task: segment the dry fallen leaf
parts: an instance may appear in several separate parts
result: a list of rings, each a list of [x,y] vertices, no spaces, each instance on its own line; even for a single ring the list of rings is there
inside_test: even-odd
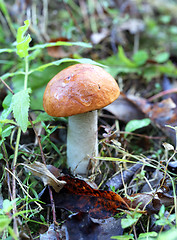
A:
[[[161,204],[160,200],[156,194],[154,197],[154,193],[137,193],[139,194],[134,194],[129,197],[131,197],[131,201],[130,198],[125,197],[124,200],[131,208],[136,208],[138,204],[139,205],[139,209],[144,210],[146,210],[149,215],[156,213],[158,213],[162,204]]]
[[[135,102],[133,101],[128,97],[125,94],[121,93],[119,97],[119,98],[109,105],[103,108],[108,111],[118,118],[120,120],[125,122],[129,122],[130,120],[137,119],[141,119],[145,118],[145,115]]]
[[[46,232],[42,234],[40,234],[40,240],[50,240],[50,239],[54,240],[63,239],[64,237],[58,225],[57,227],[53,224],[51,224]],[[58,232],[58,237],[57,235]]]
[[[124,230],[123,229],[121,225],[121,221],[122,217],[116,218],[112,217],[105,219],[99,219],[91,218],[89,214],[88,213],[78,212],[80,213],[70,215],[70,216],[65,222],[63,228],[65,229],[66,235],[69,237],[66,239],[79,240],[77,239],[88,240],[99,240],[97,239],[106,240],[111,239],[112,236],[123,235]]]
[[[31,172],[34,176],[39,177],[43,182],[45,186],[48,185],[53,187],[56,192],[59,192],[63,187],[66,183],[65,181],[58,180],[47,168],[47,166],[39,162],[35,162],[32,164],[23,164],[27,170]]]
[[[158,192],[140,193],[131,195],[131,201],[130,198],[123,198],[124,200],[130,207],[135,208],[136,208],[139,203],[139,209],[144,210],[146,210],[149,215],[153,214],[154,213],[158,213],[162,205],[165,205],[165,207],[172,206],[174,205],[174,197],[169,195],[170,194],[165,193],[160,190],[156,191]]]

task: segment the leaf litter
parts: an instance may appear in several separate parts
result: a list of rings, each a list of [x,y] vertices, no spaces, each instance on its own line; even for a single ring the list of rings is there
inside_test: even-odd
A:
[[[55,202],[55,206],[58,208],[63,208],[73,212],[82,212],[89,213],[90,216],[97,219],[105,219],[113,216],[123,210],[130,208],[121,196],[111,191],[98,190],[93,188],[83,180],[69,176],[63,176],[58,178],[60,179],[58,180],[66,182],[66,183],[63,187],[59,193],[53,192],[53,198]],[[43,201],[47,204],[50,204],[50,201],[48,193],[48,189],[46,188],[41,197],[41,201]]]
[[[44,184],[44,186],[48,185],[53,187],[54,190],[58,193],[63,187],[66,183],[66,182],[62,180],[58,180],[55,176],[51,171],[51,169],[52,169],[54,173],[54,169],[56,168],[49,166],[50,171],[45,164],[35,161],[37,162],[35,162],[31,164],[22,164],[25,168],[26,170],[31,172],[34,176],[39,178]],[[55,169],[55,174],[57,174],[56,171]]]
[[[121,101],[116,101],[112,104],[111,104],[104,108],[104,109],[108,111],[117,117],[117,119],[122,120],[120,121],[128,122],[133,119],[143,119],[148,117],[155,126],[164,132],[167,137],[169,137],[175,144],[176,138],[175,132],[173,129],[169,129],[166,125],[175,126],[177,125],[177,105],[172,98],[167,98],[155,103],[150,102],[146,99],[142,97],[138,97],[133,95],[128,95],[122,94],[121,97]]]

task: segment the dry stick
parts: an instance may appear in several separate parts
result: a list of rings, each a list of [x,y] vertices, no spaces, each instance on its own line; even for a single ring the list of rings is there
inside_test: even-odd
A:
[[[38,143],[40,148],[42,160],[45,165],[46,165],[45,157],[43,151],[41,143],[40,138],[37,133],[35,128],[32,122],[31,116],[29,114],[29,120],[33,128],[35,134],[38,140]],[[52,191],[50,186],[48,186],[50,198],[52,207],[52,211],[53,215],[54,224],[57,224],[56,219],[55,204],[53,198],[53,196]],[[13,91],[6,83],[1,77],[0,80],[7,88],[14,96],[14,92]],[[13,178],[13,197],[15,193],[14,185],[15,187],[14,183],[15,185],[15,178]],[[57,240],[59,240],[59,236],[57,236]],[[15,168],[13,168],[13,171],[15,171]],[[18,225],[16,223],[15,223],[15,225]],[[16,227],[18,226],[16,226],[14,226]]]
[[[8,156],[6,148],[4,142],[2,144],[2,151],[3,151],[7,166],[8,170],[9,169]],[[12,193],[10,184],[11,180],[10,177],[9,172],[5,173],[7,174],[7,182],[10,198],[12,201]]]
[[[165,90],[147,99],[147,100],[151,102],[151,101],[156,100],[156,99],[161,97],[165,95],[167,95],[173,93],[177,93],[177,88],[172,88],[174,89]]]
[[[13,91],[6,83],[1,77],[0,80],[10,92],[14,95],[14,92]]]

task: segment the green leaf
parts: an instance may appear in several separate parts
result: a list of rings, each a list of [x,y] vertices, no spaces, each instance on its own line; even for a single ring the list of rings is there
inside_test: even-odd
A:
[[[153,78],[160,76],[160,73],[158,69],[157,70],[157,66],[153,65],[149,65],[151,66],[146,66],[148,67],[144,68],[143,72],[143,76],[146,80],[147,79],[148,82]]]
[[[159,212],[159,217],[163,217],[165,213],[165,207],[166,206],[162,205]]]
[[[138,239],[139,240],[148,240],[146,239],[151,240],[155,240],[158,235],[156,232],[149,232],[145,233],[140,233]]]
[[[16,49],[4,48],[2,49],[0,49],[0,53],[1,53],[8,52],[6,53],[16,52]]]
[[[173,16],[167,15],[163,15],[159,17],[161,18],[159,19],[163,24],[167,24],[171,21],[172,17]]]
[[[30,52],[32,50],[38,49],[42,49],[47,47],[60,46],[78,46],[86,48],[90,48],[93,46],[89,43],[79,42],[70,42],[59,41],[55,42],[49,43],[34,45],[36,46],[29,48]]]
[[[120,47],[119,45],[118,50],[118,56],[122,62],[123,62],[129,67],[136,67],[136,64],[132,62],[132,61],[127,58],[121,45]]]
[[[41,221],[45,223],[46,222],[44,217],[41,213],[40,216]]]
[[[9,125],[11,126],[5,125],[7,126],[3,126],[2,131],[0,134],[3,139],[7,137],[11,134],[12,130],[14,127],[14,126]]]
[[[13,205],[16,201],[17,203],[18,198],[15,199],[11,201],[7,199],[6,198],[3,202],[3,212],[6,213],[10,212],[13,208]]]
[[[37,117],[35,121],[34,120],[33,124],[39,123],[37,122],[48,121],[54,121],[55,118],[51,116],[50,116],[45,112],[41,112]]]
[[[100,66],[105,67],[104,65],[96,62],[88,58],[75,59],[69,58],[65,58],[55,61],[51,62],[47,64],[42,65],[37,68],[34,69],[30,71],[30,75],[33,72],[38,71],[42,71],[48,67],[55,65],[57,65],[57,66],[63,63],[68,62],[72,62],[70,63],[74,62],[85,63],[95,64]]]
[[[17,125],[15,121],[7,119],[3,119],[1,120],[0,118],[0,123],[5,124],[10,124]]]
[[[177,233],[177,229],[173,228],[171,228],[171,229],[160,234],[157,238],[157,240],[166,240],[167,239],[172,240],[176,240]]]
[[[136,223],[138,219],[134,218],[126,218],[121,220],[121,224],[122,228],[126,228],[131,226]]]
[[[81,42],[67,42],[60,41],[52,43],[38,44],[32,47],[29,47],[29,43],[28,45],[28,51],[31,51],[36,50],[36,51],[31,58],[32,60],[34,55],[40,53],[40,49],[41,49],[54,46],[77,46],[85,48],[90,48],[93,46],[89,43]],[[2,48],[1,50],[0,48],[0,53],[1,53],[8,52],[6,53],[16,52],[16,49],[14,48]],[[31,35],[27,35],[26,39],[28,36],[31,37],[29,36]],[[30,43],[31,39],[30,41],[28,40]],[[18,45],[18,42],[17,43]],[[18,52],[17,53],[18,55]]]
[[[24,36],[24,35],[28,29],[29,25],[30,25],[29,20],[25,20],[27,21],[24,21],[24,26],[18,28],[17,35],[17,54],[22,58],[28,56],[28,53],[29,43],[31,40],[31,38],[29,34],[26,36]]]
[[[0,232],[1,232],[6,228],[7,228],[11,221],[11,220],[8,216],[4,215],[0,215]]]
[[[133,60],[136,64],[136,65],[140,66],[144,64],[145,64],[148,59],[148,53],[147,52],[143,50],[140,50],[138,51],[134,54],[132,58],[133,58]]]
[[[159,54],[154,58],[155,61],[159,63],[163,63],[167,61],[169,59],[169,55],[170,56],[168,52],[164,52]]]
[[[0,77],[4,80],[10,77],[16,76],[17,75],[21,75],[21,74],[25,75],[25,72],[21,71],[16,71],[18,72],[10,73],[6,73]]]
[[[4,120],[7,119],[8,115],[11,113],[12,109],[11,102],[12,98],[12,94],[11,93],[7,95],[4,100],[2,104],[3,108],[4,108],[1,114],[0,119],[0,120]]]
[[[30,104],[29,89],[25,90],[22,90],[15,94],[12,98],[12,107],[14,116],[18,124],[21,128],[23,132],[26,132],[28,124],[28,112]]]
[[[2,105],[4,109],[6,109],[10,107],[12,98],[12,94],[10,92],[4,99]]]
[[[132,120],[128,122],[125,128],[125,131],[128,132],[132,132],[138,129],[148,126],[151,122],[152,121],[148,118],[144,118],[146,119],[138,120]]]
[[[130,235],[116,236],[112,236],[111,239],[122,240],[134,240],[134,238],[132,234],[128,234]]]

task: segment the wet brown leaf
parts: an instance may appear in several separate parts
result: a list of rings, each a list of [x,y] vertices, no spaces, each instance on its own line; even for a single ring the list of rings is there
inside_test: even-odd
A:
[[[47,166],[42,163],[38,162],[34,162],[33,164],[23,164],[28,171],[29,171],[35,176],[41,179],[46,187],[46,185],[48,185],[53,187],[56,192],[59,192],[63,187],[66,183],[65,181],[59,180],[47,169]]]
[[[129,207],[126,202],[122,198],[122,197],[115,193],[111,191],[107,191],[99,190],[93,188],[84,181],[80,179],[67,176],[63,176],[59,178],[59,179],[67,183],[59,193],[53,192],[53,196],[55,204],[55,206],[59,208],[63,208],[75,212],[88,212],[91,217],[104,219],[113,216],[118,213],[122,209],[128,209]],[[46,189],[41,197],[41,200],[50,205],[50,198],[49,200],[48,190]]]
[[[94,219],[90,217],[88,213],[84,213],[80,212],[81,213],[74,214],[68,218],[64,225],[68,236],[68,239],[76,240],[80,239],[85,240],[106,240],[110,239],[113,235],[115,236],[123,234],[123,230],[121,226],[121,218],[116,219],[112,217],[107,219]]]

